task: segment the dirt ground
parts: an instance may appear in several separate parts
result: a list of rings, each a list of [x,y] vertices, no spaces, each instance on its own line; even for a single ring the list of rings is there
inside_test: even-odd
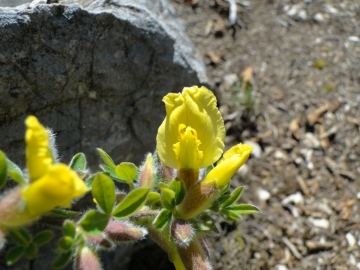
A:
[[[246,186],[241,202],[254,204],[261,208],[263,213],[244,217],[241,222],[230,224],[219,219],[222,234],[208,239],[215,269],[360,269],[360,86],[360,2],[352,0],[267,0],[237,1],[235,23],[231,27],[229,3],[222,0],[176,0],[172,4],[177,17],[184,25],[199,54],[205,58],[212,87],[219,97],[220,108],[224,115],[227,129],[227,146],[246,141],[255,145],[255,151],[251,158],[233,180],[233,187]],[[248,96],[244,95],[245,82],[248,86]]]

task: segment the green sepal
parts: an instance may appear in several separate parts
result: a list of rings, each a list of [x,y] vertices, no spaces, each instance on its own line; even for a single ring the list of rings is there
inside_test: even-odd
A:
[[[177,177],[170,183],[170,189],[172,189],[175,193],[175,201],[176,205],[179,205],[181,203],[185,196],[186,190],[184,182],[181,179]]]
[[[82,227],[89,235],[94,236],[101,234],[102,232],[106,227],[109,221],[109,219],[108,215],[99,212],[95,210],[89,210],[80,221],[79,223]]]
[[[175,204],[175,192],[172,190],[167,188],[163,188],[161,191],[161,202],[164,208],[169,209],[167,210],[171,210],[174,208]]]
[[[57,245],[58,249],[62,252],[66,252],[70,250],[71,250],[74,239],[69,236],[65,236],[63,237],[62,237],[58,240]]]
[[[224,208],[225,208],[231,205],[240,199],[242,195],[243,191],[243,187],[238,187],[233,191],[226,201],[222,203],[221,207]]]
[[[72,159],[69,164],[69,167],[73,170],[78,172],[79,171],[85,171],[87,163],[85,155],[82,153],[77,153]]]
[[[160,181],[157,185],[157,188],[160,189],[169,188],[169,185],[165,183],[161,182]]]
[[[47,243],[53,238],[54,234],[51,230],[46,230],[39,232],[33,239],[33,244],[34,242],[37,246],[41,246]]]
[[[249,204],[238,204],[240,205],[231,206],[226,208],[226,209],[231,211],[239,215],[248,214],[253,214],[261,212],[257,207]]]
[[[10,160],[6,158],[7,168],[8,175],[15,181],[19,184],[22,185],[26,184],[27,182],[26,178],[24,177],[23,173],[19,167],[14,163]]]
[[[28,231],[24,228],[20,227],[20,228],[9,230],[9,234],[12,239],[19,245],[22,245],[27,246],[31,241],[31,236]]]
[[[1,151],[0,152],[0,188],[5,184],[8,176],[7,169],[7,165],[6,158],[5,154]]]
[[[62,227],[62,231],[65,236],[68,236],[72,238],[75,238],[76,232],[76,226],[73,221],[69,220],[65,220],[65,222],[64,222]]]
[[[161,201],[161,197],[159,193],[155,192],[149,192],[148,199],[147,197],[146,205],[151,206],[153,206],[160,205]]]
[[[49,215],[54,217],[61,218],[74,218],[79,216],[83,213],[79,212],[70,210],[59,208],[55,208],[49,212]]]
[[[97,148],[98,153],[103,161],[104,161],[106,165],[110,167],[111,169],[115,170],[115,168],[116,166],[114,162],[111,158],[103,149],[99,148]]]
[[[162,230],[170,223],[172,216],[172,211],[166,209],[162,209],[158,215],[156,217],[153,222],[153,224],[157,229]]]
[[[37,257],[38,250],[38,246],[34,243],[30,243],[27,247],[24,253],[24,254],[28,260],[33,259],[36,257]]]
[[[135,164],[128,162],[124,162],[116,166],[115,171],[118,177],[127,182],[131,182],[137,178],[137,175],[138,169]]]
[[[65,267],[70,261],[72,257],[72,251],[69,251],[65,253],[62,253],[57,257],[52,265],[52,268],[56,269],[60,269]]]
[[[26,248],[25,246],[17,246],[10,248],[10,249],[6,254],[6,261],[7,265],[11,265],[21,258],[24,255]]]
[[[115,204],[115,187],[114,183],[109,177],[104,174],[97,174],[94,179],[92,183],[92,194],[100,208],[107,214],[111,213]]]
[[[112,215],[119,218],[126,218],[135,214],[145,203],[147,199],[150,189],[148,188],[138,188],[133,190],[117,205],[113,211]]]

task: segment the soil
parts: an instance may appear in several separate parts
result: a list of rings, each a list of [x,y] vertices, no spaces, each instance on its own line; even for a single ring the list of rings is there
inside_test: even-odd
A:
[[[241,222],[231,224],[219,219],[218,225],[222,230],[221,234],[207,240],[212,252],[212,261],[215,269],[360,269],[360,91],[360,2],[352,0],[269,0],[236,1],[236,23],[231,26],[229,3],[222,0],[171,1],[176,16],[186,27],[187,34],[196,46],[198,52],[206,61],[211,88],[217,93],[227,130],[226,143],[228,147],[238,142],[252,143],[255,148],[253,155],[233,179],[231,187],[244,186],[245,192],[239,203],[250,203],[259,207],[263,213],[243,217]]]

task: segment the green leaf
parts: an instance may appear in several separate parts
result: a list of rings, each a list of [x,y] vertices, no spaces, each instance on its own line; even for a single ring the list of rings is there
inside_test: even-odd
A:
[[[92,186],[92,192],[93,196],[96,200],[97,203],[100,207],[106,214],[110,214],[112,212],[115,202],[115,187],[114,183],[109,177],[104,174],[98,174],[93,181]]]
[[[230,221],[234,221],[240,219],[241,219],[241,215],[239,215],[235,212],[231,210],[227,209],[223,209],[220,211],[220,215],[226,220]]]
[[[37,256],[38,250],[38,248],[36,244],[34,243],[30,243],[28,247],[27,247],[25,251],[25,255],[27,259],[33,259]]]
[[[26,247],[22,246],[14,246],[16,247],[12,247],[6,254],[6,261],[7,265],[11,265],[22,257],[24,254]]]
[[[174,208],[175,204],[175,193],[173,190],[166,188],[165,188],[161,190],[161,202],[164,208],[169,209],[167,210],[171,210]]]
[[[149,192],[150,188],[138,188],[133,190],[132,190],[114,210],[113,212],[113,216],[120,218],[126,218],[130,216],[135,214],[145,203],[147,199]]]
[[[231,205],[240,199],[242,195],[243,191],[243,187],[239,187],[237,188],[233,191],[229,197],[222,205],[223,208],[227,208],[226,207]]]
[[[153,225],[160,230],[162,230],[170,223],[172,215],[172,211],[166,209],[162,209],[153,222]]]
[[[261,212],[257,207],[249,204],[240,204],[235,206],[227,207],[226,209],[231,211],[239,215],[246,214],[252,214]]]
[[[74,238],[76,234],[76,225],[70,220],[65,220],[65,222],[63,224],[62,228],[63,234],[66,236],[70,236],[68,237]]]
[[[0,188],[6,183],[7,177],[7,165],[6,158],[5,154],[1,151],[0,152]]]
[[[15,229],[9,230],[9,234],[12,239],[19,245],[22,245],[27,246],[31,241],[31,236],[27,230],[23,228],[17,228],[19,229]]]
[[[95,236],[101,234],[103,230],[104,230],[108,223],[109,219],[108,215],[99,212],[95,210],[89,210],[80,221],[80,223],[79,223],[86,232],[90,235]]]
[[[219,204],[222,204],[230,198],[230,194],[224,194],[220,196],[217,201],[218,201]]]
[[[186,191],[184,182],[179,178],[175,178],[170,184],[170,189],[172,189],[175,193],[175,199],[176,205],[179,205],[181,203],[185,196]]]
[[[201,215],[200,214],[199,221],[194,225],[196,225],[196,229],[200,231],[214,231],[218,232],[218,231],[215,225],[215,220],[209,215],[205,213]]]
[[[98,153],[102,159],[105,163],[106,164],[111,168],[112,168],[114,171],[116,166],[114,162],[111,158],[103,149],[99,148],[97,148]]]
[[[229,183],[222,188],[220,192],[221,196],[222,195],[227,192],[230,187],[231,183],[229,180]]]
[[[77,153],[72,159],[70,162],[69,167],[75,171],[85,171],[87,163],[85,155],[82,153]]]
[[[66,252],[70,250],[72,246],[73,242],[73,238],[72,238],[68,236],[63,236],[65,237],[60,238],[57,243],[57,245],[58,249],[62,252]]]
[[[119,182],[126,183],[127,183],[126,181],[122,179],[116,174],[115,170],[106,165],[102,164],[101,166],[100,164],[100,168],[107,174],[115,180]]]
[[[11,178],[19,184],[22,185],[27,183],[27,181],[24,176],[20,168],[14,163],[10,160],[6,158],[6,159],[8,174]]]
[[[132,182],[137,176],[137,168],[135,164],[128,162],[124,162],[116,166],[115,171],[118,176],[119,177],[124,180],[128,182]]]
[[[54,234],[51,230],[44,230],[36,235],[33,239],[33,243],[34,243],[38,246],[44,245],[45,244],[49,242],[52,238]]]
[[[57,257],[52,266],[55,269],[60,269],[65,267],[70,261],[72,257],[72,251],[69,251],[65,253],[62,253]]]
[[[53,216],[59,218],[72,218],[80,216],[82,213],[80,212],[69,210],[58,208],[54,208],[56,209],[51,210],[49,214],[51,216]]]
[[[148,198],[147,199],[146,204],[150,206],[155,206],[156,204],[160,204],[160,194],[156,192],[149,192]]]

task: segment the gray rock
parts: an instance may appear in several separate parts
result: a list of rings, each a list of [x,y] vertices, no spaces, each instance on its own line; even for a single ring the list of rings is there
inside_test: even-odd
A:
[[[206,84],[207,80],[204,64],[194,55],[194,50],[165,1],[84,1],[70,6],[71,1],[61,1],[63,4],[37,5],[24,5],[14,8],[0,8],[0,147],[12,160],[24,165],[24,120],[27,115],[35,114],[43,124],[53,129],[57,136],[57,142],[62,160],[68,162],[73,155],[80,151],[86,154],[91,165],[98,164],[99,159],[95,152],[96,147],[101,147],[111,155],[116,162],[125,161],[139,161],[146,152],[154,150],[156,132],[165,114],[162,98],[167,92],[180,92],[184,86]]]

